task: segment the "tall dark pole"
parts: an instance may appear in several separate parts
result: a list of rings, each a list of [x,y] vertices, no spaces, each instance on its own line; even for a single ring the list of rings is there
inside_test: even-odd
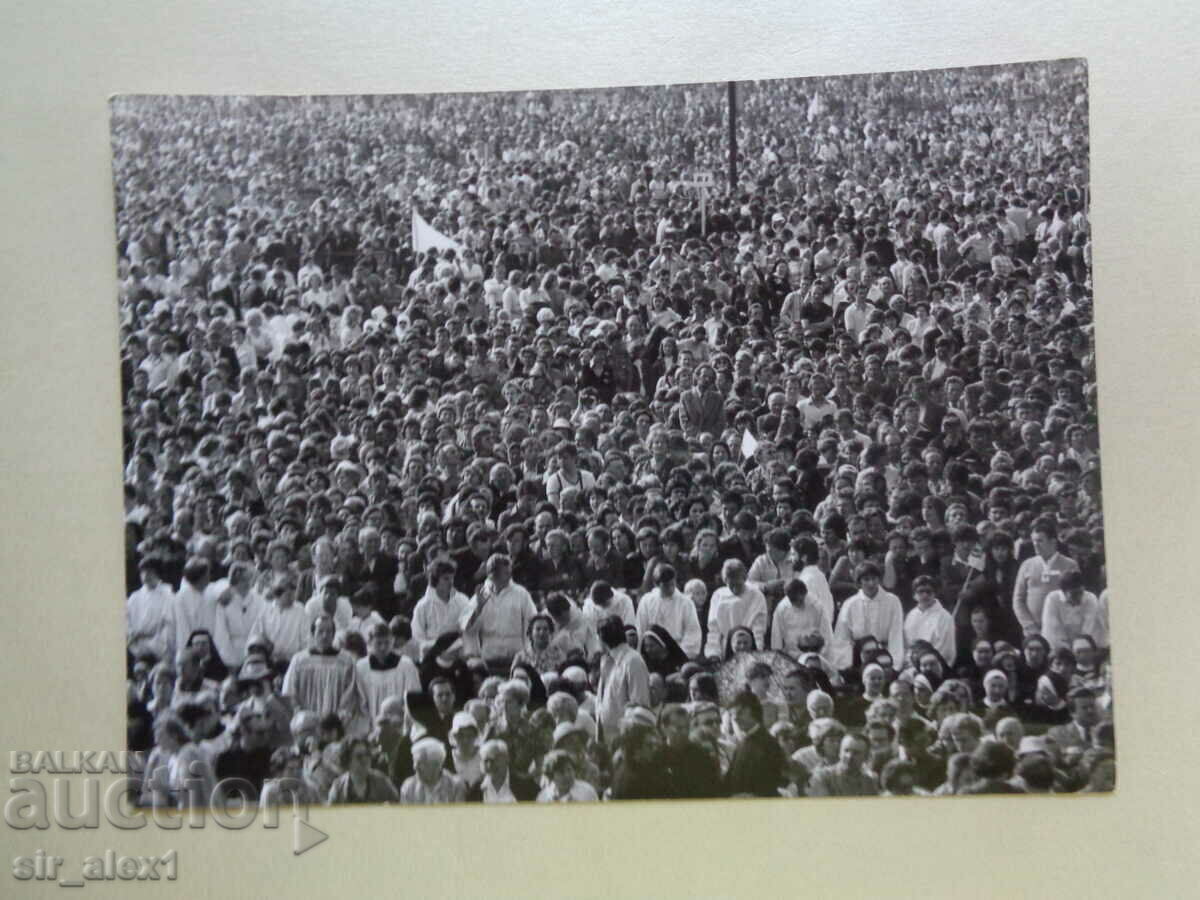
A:
[[[729,133],[729,157],[728,162],[730,194],[736,194],[737,186],[737,96],[736,82],[730,81],[728,85],[728,111]]]

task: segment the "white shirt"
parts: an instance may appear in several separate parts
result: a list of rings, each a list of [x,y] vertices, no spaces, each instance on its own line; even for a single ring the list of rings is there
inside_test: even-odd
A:
[[[919,605],[910,610],[904,620],[904,638],[906,646],[912,646],[917,640],[924,640],[932,644],[948,665],[953,665],[956,657],[956,632],[953,617],[939,601],[935,600],[928,609],[922,610]]]
[[[1102,620],[1102,612],[1098,598],[1092,593],[1085,590],[1078,604],[1072,604],[1062,589],[1049,593],[1045,600],[1042,619],[1042,636],[1049,642],[1052,649],[1064,646],[1069,647],[1075,638],[1085,635],[1092,638],[1098,648],[1107,642],[1107,630]]]
[[[584,601],[581,613],[590,623],[593,629],[597,629],[602,620],[611,615],[618,615],[626,626],[632,625],[636,626],[636,616],[631,598],[623,592],[615,589],[607,607],[601,607],[595,604],[589,595]]]
[[[254,589],[250,589],[242,596],[233,588],[229,603],[223,606],[218,605],[215,617],[215,627],[213,633],[213,641],[217,651],[227,666],[234,669],[240,666],[245,657],[246,647],[251,630],[266,604]]]
[[[771,649],[779,650],[796,657],[800,652],[798,639],[813,633],[818,634],[824,641],[820,654],[827,658],[831,652],[833,643],[832,625],[821,604],[809,594],[802,605],[798,607],[788,600],[779,603],[772,618],[771,637]]]
[[[367,656],[356,661],[355,666],[356,689],[367,721],[374,722],[384,700],[394,696],[404,699],[408,692],[421,690],[419,675],[415,663],[407,657],[400,656],[397,665],[389,669],[373,668],[371,664],[371,657]]]
[[[511,790],[508,777],[507,776],[501,788],[497,789],[493,786],[491,778],[485,776],[482,785],[482,799],[484,803],[514,803],[518,802]]]
[[[773,581],[788,581],[795,573],[793,561],[790,557],[786,557],[779,563],[775,563],[768,552],[760,555],[751,564],[747,577],[748,582],[761,590],[764,585]]]
[[[476,618],[475,613],[479,607],[478,596],[469,603],[460,620],[460,628],[464,637],[464,647],[467,653],[480,655],[485,659],[510,658],[516,655],[523,647],[528,624],[537,611],[528,590],[511,581],[503,589],[493,594]],[[491,590],[492,583],[490,579],[484,583]]]
[[[176,634],[173,616],[173,591],[169,584],[161,582],[153,589],[143,586],[128,596],[127,603],[127,638],[129,650],[136,657],[144,653],[152,653],[160,659],[170,659]]]
[[[853,646],[857,640],[870,636],[886,645],[894,660],[904,659],[903,613],[899,598],[880,587],[873,598],[868,598],[860,591],[847,600],[839,613],[834,632],[833,661],[836,668],[845,669],[853,665]]]
[[[574,477],[569,477],[561,468],[545,477],[544,484],[548,500],[557,507],[560,503],[561,492],[569,487],[573,487],[585,494],[595,489],[595,478],[592,473],[582,469],[577,469]]]
[[[860,308],[857,303],[852,303],[846,310],[844,316],[845,329],[859,342],[860,336],[867,326],[869,314],[874,310],[869,304],[865,304]]]
[[[676,641],[688,657],[695,657],[701,651],[701,629],[694,604],[686,595],[676,590],[670,598],[663,598],[660,589],[656,588],[642,596],[637,612],[637,627],[639,635],[645,635],[655,625],[661,625]]]
[[[211,584],[201,592],[184,577],[178,591],[174,594],[173,615],[175,630],[175,646],[177,650],[186,646],[190,634],[197,630],[205,630],[212,634],[214,630],[217,606],[216,591]]]
[[[308,641],[307,616],[304,608],[295,602],[284,608],[273,602],[265,604],[251,630],[247,645],[260,636],[272,642],[274,659],[288,661],[297,653],[306,647]]]
[[[818,403],[809,398],[801,401],[796,405],[798,409],[806,430],[810,430],[826,418],[837,414],[837,406],[827,398],[823,403]]]
[[[734,629],[741,627],[750,629],[754,636],[756,649],[764,649],[767,623],[767,607],[764,595],[756,588],[748,583],[743,588],[740,595],[736,595],[727,587],[721,587],[714,592],[710,604],[707,639],[704,652],[706,656],[722,658],[725,642]]]
[[[1026,631],[1040,630],[1043,617],[1043,606],[1047,595],[1060,588],[1062,576],[1068,572],[1077,570],[1078,566],[1074,561],[1056,552],[1048,560],[1036,555],[1024,561],[1019,568],[1014,588],[1013,609],[1020,623]]]
[[[438,596],[434,587],[430,586],[414,609],[412,622],[413,638],[417,641],[422,653],[429,649],[441,634],[458,629],[460,620],[472,605],[470,600],[467,596],[452,588],[449,599],[444,601]]]

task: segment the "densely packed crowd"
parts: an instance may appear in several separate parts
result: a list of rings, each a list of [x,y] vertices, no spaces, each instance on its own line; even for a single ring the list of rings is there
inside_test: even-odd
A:
[[[113,108],[124,414],[130,748],[148,752],[143,802],[200,805],[235,789],[261,802],[433,802],[1111,790],[1115,769],[1092,326],[1086,73],[1078,62],[740,84],[737,189],[725,178],[726,92],[722,85],[557,93],[354,98],[119,98]],[[414,212],[436,238],[434,248],[413,250]],[[701,171],[718,175],[703,203],[692,182]]]

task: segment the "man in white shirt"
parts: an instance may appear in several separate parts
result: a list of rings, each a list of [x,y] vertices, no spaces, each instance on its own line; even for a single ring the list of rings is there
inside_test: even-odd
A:
[[[1108,640],[1100,603],[1096,595],[1085,590],[1082,573],[1075,570],[1063,574],[1061,581],[1061,588],[1047,595],[1043,609],[1042,634],[1053,650],[1063,646],[1070,647],[1075,639],[1082,636],[1090,637],[1097,646]]]
[[[1078,570],[1078,564],[1057,552],[1057,528],[1054,520],[1048,517],[1041,517],[1034,522],[1031,535],[1036,555],[1022,562],[1018,571],[1012,600],[1014,612],[1026,635],[1039,633],[1042,627],[1044,604],[1047,596],[1061,587],[1063,577],[1069,572]]]
[[[437,559],[428,568],[428,588],[414,609],[412,623],[413,637],[417,642],[420,651],[423,655],[443,633],[459,629],[459,623],[471,602],[467,596],[454,588],[454,581],[457,571],[456,564],[451,560]]]
[[[216,591],[210,591],[210,570],[208,561],[200,557],[192,557],[185,566],[179,590],[175,593],[172,614],[175,629],[174,644],[175,649],[186,647],[190,634],[197,630],[205,630],[211,634],[214,630],[216,613]]]
[[[172,658],[175,638],[175,627],[173,617],[173,592],[170,586],[162,581],[159,561],[153,558],[142,559],[139,568],[142,586],[127,598],[127,639],[129,651],[134,658],[149,653],[161,660]]]
[[[506,554],[492,554],[487,563],[488,577],[464,612],[460,624],[466,652],[482,656],[493,671],[508,671],[515,656],[523,647],[529,622],[537,612],[529,592],[523,587],[511,581],[511,560]]]
[[[694,603],[688,597],[677,590],[675,569],[667,564],[660,564],[656,572],[657,587],[642,597],[637,612],[637,628],[639,635],[645,635],[655,625],[661,625],[680,646],[689,658],[695,657],[701,651],[701,630]]]
[[[725,642],[734,629],[741,627],[748,628],[754,636],[756,649],[765,648],[766,629],[768,620],[766,600],[761,591],[746,582],[746,566],[739,559],[728,559],[723,563],[722,576],[725,586],[716,590],[711,597],[705,656],[711,658],[723,658]]]
[[[223,662],[231,669],[238,669],[245,659],[246,645],[252,628],[265,606],[264,602],[252,585],[251,564],[244,562],[235,562],[230,568],[228,581],[220,586],[213,635],[213,642]]]
[[[916,605],[906,616],[904,622],[904,643],[910,647],[918,640],[928,641],[941,655],[951,666],[956,656],[956,636],[953,616],[935,596],[933,579],[925,574],[913,580],[913,591]]]
[[[856,642],[870,636],[886,646],[893,659],[899,660],[904,658],[903,610],[899,600],[895,595],[881,588],[881,571],[874,562],[867,561],[860,564],[856,572],[856,579],[860,590],[846,601],[840,610],[835,628],[832,654],[835,667],[841,671],[853,665],[853,649]]]
[[[271,601],[264,606],[247,639],[247,647],[261,638],[269,641],[273,649],[273,661],[277,663],[288,663],[295,654],[305,648],[308,639],[307,616],[304,608],[295,602],[296,585],[289,578],[282,578],[271,588]]]
[[[831,385],[826,377],[820,373],[812,375],[810,383],[810,397],[801,401],[798,406],[805,430],[810,431],[827,417],[832,417],[836,415],[837,407],[835,403],[828,399],[827,395]]]
[[[595,631],[603,619],[611,615],[618,615],[626,626],[636,626],[636,616],[631,598],[625,592],[614,589],[608,582],[598,581],[593,584],[590,592],[583,605],[581,613]]]
[[[626,641],[624,626],[616,616],[611,616],[601,622],[599,629],[599,638],[605,649],[601,662],[596,704],[596,712],[602,740],[610,746],[614,746],[620,736],[620,723],[627,707],[632,704],[650,706],[649,674],[646,664],[638,652],[632,649]]]
[[[770,649],[779,650],[797,658],[801,652],[815,651],[828,658],[833,642],[832,625],[819,600],[810,596],[805,582],[800,577],[793,577],[785,586],[785,600],[777,606],[772,619]]]
[[[873,309],[867,302],[867,296],[863,293],[858,293],[854,298],[852,303],[847,308],[844,314],[844,323],[846,331],[852,335],[856,342],[860,342],[860,336],[867,326],[869,316]]]

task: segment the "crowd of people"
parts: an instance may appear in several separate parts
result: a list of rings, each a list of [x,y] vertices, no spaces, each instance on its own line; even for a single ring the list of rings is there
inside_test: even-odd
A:
[[[1093,339],[1086,71],[1077,61],[986,68],[738,84],[736,176],[727,171],[728,100],[724,84],[555,93],[328,98],[118,98],[113,107],[125,461],[129,748],[147,753],[142,802],[202,806],[233,790],[260,802],[561,802],[640,798],[1110,791],[1116,772]]]

